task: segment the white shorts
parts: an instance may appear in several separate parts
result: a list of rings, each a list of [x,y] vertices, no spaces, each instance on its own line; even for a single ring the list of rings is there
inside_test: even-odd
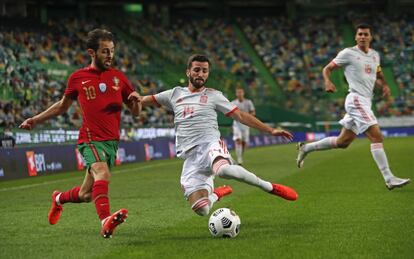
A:
[[[349,93],[346,98],[345,103],[346,116],[338,122],[345,128],[351,130],[356,134],[364,133],[367,129],[373,125],[378,124],[377,120],[374,114],[371,109],[371,99],[359,95],[355,93]]]
[[[244,142],[248,143],[249,141],[249,127],[245,127],[241,128],[237,126],[233,126],[233,140],[235,141],[239,139]]]
[[[214,189],[214,175],[212,171],[212,164],[217,157],[222,157],[228,159],[231,164],[232,160],[230,153],[228,151],[224,141],[220,140],[212,143],[205,143],[198,145],[186,152],[183,158],[185,159],[182,170],[181,178],[180,182],[186,199],[192,193],[198,190],[205,189],[211,194]]]

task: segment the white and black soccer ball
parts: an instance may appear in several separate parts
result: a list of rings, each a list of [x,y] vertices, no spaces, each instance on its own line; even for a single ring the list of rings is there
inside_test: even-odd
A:
[[[219,208],[211,214],[208,225],[210,233],[215,237],[227,237],[234,238],[239,234],[241,221],[238,215],[232,210],[228,208]]]

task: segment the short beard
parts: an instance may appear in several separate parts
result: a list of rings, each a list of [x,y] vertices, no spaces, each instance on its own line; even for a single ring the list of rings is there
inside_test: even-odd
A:
[[[104,62],[103,62],[99,59],[95,59],[95,64],[98,69],[102,71],[107,70],[111,67],[110,66],[108,67],[105,66]],[[112,65],[112,62],[111,63]]]
[[[197,81],[195,78],[191,78],[190,76],[190,81],[193,87],[197,89],[199,89],[203,87],[204,87],[204,86],[207,81],[207,80],[202,82],[201,84],[197,82]]]

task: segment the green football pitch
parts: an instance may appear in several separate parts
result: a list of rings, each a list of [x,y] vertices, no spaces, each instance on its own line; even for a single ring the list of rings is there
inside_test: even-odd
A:
[[[263,178],[295,188],[299,194],[299,199],[293,203],[268,194],[254,187],[234,181],[216,179],[216,186],[224,184],[232,185],[234,192],[214,205],[214,210],[221,207],[230,207],[238,213],[242,221],[240,235],[234,239],[212,238],[207,227],[208,217],[201,217],[193,213],[182,195],[179,182],[182,161],[177,159],[125,165],[114,168],[110,188],[111,207],[113,212],[122,207],[129,209],[129,219],[118,228],[112,239],[104,239],[99,235],[100,225],[93,204],[65,204],[60,222],[52,227],[47,220],[51,192],[56,189],[65,190],[81,183],[84,172],[73,172],[0,183],[0,258],[414,258],[414,184],[388,192],[370,154],[369,141],[360,138],[347,149],[312,153],[306,160],[304,168],[298,169],[295,164],[296,150],[294,144],[248,149],[245,155],[245,167]],[[414,178],[414,137],[406,138],[387,138],[384,143],[392,170],[397,176]]]

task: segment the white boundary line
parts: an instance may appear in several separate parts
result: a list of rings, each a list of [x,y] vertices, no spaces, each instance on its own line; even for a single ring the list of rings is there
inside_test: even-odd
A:
[[[15,187],[2,188],[1,187],[0,192],[19,190],[46,185],[57,183],[84,177],[84,175],[76,177],[75,177],[57,180],[52,181],[48,181],[40,183],[24,185]],[[171,163],[162,163],[154,165],[145,165],[140,167],[127,169],[119,170],[115,170],[110,173],[114,174],[115,172],[115,174],[124,172],[139,171],[147,169],[165,166],[168,166],[172,164],[177,164],[178,162],[182,163],[182,161],[171,161]]]

